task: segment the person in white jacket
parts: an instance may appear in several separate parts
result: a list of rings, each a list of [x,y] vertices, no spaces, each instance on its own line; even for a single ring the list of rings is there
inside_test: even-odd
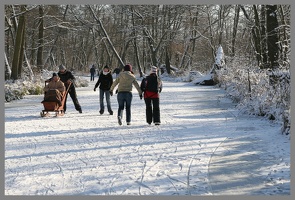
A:
[[[142,99],[142,92],[138,83],[132,71],[132,65],[128,64],[124,66],[124,71],[119,74],[119,75],[113,83],[110,89],[110,93],[112,97],[113,93],[113,89],[118,85],[118,91],[117,100],[119,105],[118,112],[118,121],[119,125],[122,125],[122,120],[124,107],[126,106],[126,121],[127,125],[131,125],[131,111],[132,93],[132,89],[133,85],[134,85],[138,92],[141,99]]]

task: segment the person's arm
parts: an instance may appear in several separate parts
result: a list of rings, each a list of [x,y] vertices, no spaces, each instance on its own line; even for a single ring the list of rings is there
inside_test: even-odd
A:
[[[96,90],[96,88],[100,85],[101,81],[100,82],[101,78],[101,75],[100,75],[95,85],[94,90],[95,92]]]
[[[69,79],[67,81],[69,85],[70,81],[72,84],[75,80],[75,77],[73,75],[70,71],[67,71],[68,75],[67,78]]]
[[[111,74],[109,73],[110,86],[111,85],[113,84],[113,78]]]
[[[158,85],[159,91],[158,89],[159,93],[162,91],[162,82],[160,78],[158,76]]]
[[[139,94],[139,96],[142,96],[142,91],[135,77],[134,78],[133,85],[135,86]]]
[[[145,91],[146,83],[146,78],[143,78],[141,82],[140,87],[143,93]]]
[[[116,79],[112,84],[110,89],[110,93],[112,96],[114,88],[119,84],[119,81],[120,77],[116,78]]]
[[[65,87],[63,82],[59,81],[58,83],[58,87],[57,88],[60,92],[64,92],[65,91]]]

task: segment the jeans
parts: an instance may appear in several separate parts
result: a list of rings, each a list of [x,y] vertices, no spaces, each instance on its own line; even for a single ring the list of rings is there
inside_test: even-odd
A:
[[[106,100],[108,112],[112,112],[110,100],[110,94],[109,90],[104,90],[100,89],[100,110],[103,111],[104,111],[104,95],[106,96]]]
[[[119,105],[118,112],[118,117],[120,117],[122,118],[124,108],[126,105],[126,122],[131,122],[131,106],[132,98],[133,96],[131,92],[119,92],[117,96],[117,100]]]

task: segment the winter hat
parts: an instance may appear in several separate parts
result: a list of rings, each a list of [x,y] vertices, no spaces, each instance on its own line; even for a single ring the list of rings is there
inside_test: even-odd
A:
[[[109,71],[109,67],[107,65],[103,67],[105,68],[103,69],[108,69]]]
[[[58,74],[57,73],[53,73],[52,77],[57,76],[58,78]]]
[[[66,69],[64,65],[60,65],[59,68],[59,70],[65,70]]]
[[[129,64],[128,64],[124,66],[124,71],[131,71],[132,73],[132,66]]]
[[[157,73],[157,67],[153,66],[151,68],[151,73]]]

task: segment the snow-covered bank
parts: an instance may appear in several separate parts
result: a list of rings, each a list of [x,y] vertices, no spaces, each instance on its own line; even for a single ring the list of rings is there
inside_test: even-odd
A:
[[[99,107],[98,92],[92,91],[95,83],[91,82],[87,88],[77,88],[78,98],[84,112],[81,114],[74,110],[70,97],[67,104],[67,115],[60,117],[41,118],[39,113],[43,108],[41,103],[42,95],[19,101],[26,101],[25,106],[11,107],[5,109],[5,195],[211,195],[229,192],[233,194],[240,194],[242,189],[245,194],[277,195],[290,193],[290,143],[289,136],[280,135],[279,126],[264,119],[251,116],[240,115],[238,111],[234,110],[231,102],[224,98],[224,91],[213,87],[193,86],[187,83],[166,81],[161,96],[161,118],[162,124],[158,126],[150,126],[145,123],[145,105],[134,90],[132,109],[132,125],[128,126],[124,122],[122,127],[117,124],[116,112],[118,107],[115,94],[111,99],[114,115],[99,115]],[[227,181],[221,189],[215,185],[220,179],[211,173],[217,171],[221,176],[229,174],[217,163],[220,156],[225,160],[231,161],[231,168],[238,170],[242,162],[250,164],[255,162],[255,167],[242,172],[259,178],[260,182],[248,183],[246,178],[240,177],[239,181],[242,185],[247,183],[244,188],[231,188],[234,179],[230,177],[222,181]],[[225,156],[229,152],[236,157],[243,158],[251,152],[251,160],[235,159]],[[262,149],[265,156],[270,162],[265,162],[261,153]],[[255,185],[256,190],[247,190]],[[255,141],[259,141],[259,145],[252,145]]]

